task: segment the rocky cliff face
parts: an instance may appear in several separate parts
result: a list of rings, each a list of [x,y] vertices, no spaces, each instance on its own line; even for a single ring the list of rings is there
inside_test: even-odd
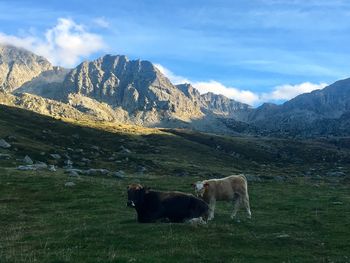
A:
[[[188,120],[202,116],[199,106],[193,104],[191,100],[187,97],[175,86],[151,63],[147,61],[135,60],[130,61],[124,56],[115,56],[107,55],[94,61],[82,63],[68,74],[63,84],[63,88],[64,94],[80,94],[84,96],[89,97],[101,102],[104,102],[114,108],[120,107],[131,115],[131,118],[142,115],[148,115],[147,119],[154,123],[161,122],[163,118],[177,118],[183,120]]]
[[[63,90],[62,85],[65,78],[68,73],[69,73],[70,69],[66,69],[61,67],[54,67],[50,70],[44,71],[30,81],[26,82],[22,86],[15,90],[16,93],[28,93],[40,96],[45,98],[57,100],[63,100]]]
[[[222,95],[218,95],[210,92],[202,95],[190,84],[182,84],[175,86],[179,89],[196,105],[198,105],[203,113],[212,115],[220,117],[225,117],[229,118],[238,119],[246,118],[246,115],[252,110],[251,106],[228,98]]]
[[[49,70],[53,68],[51,64],[45,58],[36,55],[26,50],[8,45],[4,45],[0,44],[0,90],[8,92],[12,92],[44,71]]]
[[[85,115],[71,106],[60,102],[43,98],[39,96],[24,93],[15,95],[6,92],[0,92],[0,104],[16,107],[36,112],[45,115],[52,116],[58,118],[67,118],[72,119],[79,120],[87,118],[88,119],[93,119],[89,116]]]
[[[252,110],[251,106],[228,98],[222,95],[215,94],[210,92],[205,94],[201,95],[202,108],[206,111],[205,112],[228,117],[239,120],[244,119],[247,114]]]

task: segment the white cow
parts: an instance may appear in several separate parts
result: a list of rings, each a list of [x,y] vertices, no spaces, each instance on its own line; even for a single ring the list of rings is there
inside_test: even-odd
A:
[[[248,213],[247,217],[251,219],[251,214],[249,200],[248,190],[246,177],[243,175],[234,175],[219,179],[214,179],[199,181],[191,185],[194,187],[196,194],[209,204],[209,215],[208,220],[214,219],[214,214],[216,201],[232,201],[234,206],[231,216],[232,220],[236,215],[240,206],[243,205]]]

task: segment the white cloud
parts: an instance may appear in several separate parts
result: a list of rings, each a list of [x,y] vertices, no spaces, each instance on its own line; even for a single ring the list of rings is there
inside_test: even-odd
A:
[[[168,69],[160,64],[154,65],[166,76],[175,84],[186,83],[190,83],[202,94],[209,92],[222,95],[240,102],[246,103],[250,105],[257,106],[264,102],[279,102],[289,100],[303,93],[307,93],[315,90],[324,88],[328,84],[324,83],[314,84],[315,83],[306,82],[294,85],[289,84],[281,85],[274,87],[271,92],[263,93],[258,93],[247,90],[243,90],[238,88],[226,86],[219,82],[214,80],[199,82],[192,81],[182,76],[178,76]]]
[[[242,90],[232,87],[228,87],[219,82],[212,80],[205,82],[198,82],[192,81],[187,78],[175,74],[170,70],[160,64],[155,64],[159,71],[165,75],[173,84],[190,83],[202,94],[209,92],[215,93],[216,94],[220,94],[235,100],[249,104],[254,104],[259,101],[259,96],[251,91],[246,90]]]
[[[109,28],[110,26],[109,22],[107,21],[105,17],[100,17],[96,18],[92,21],[98,26],[104,28]]]
[[[298,84],[294,85],[287,84],[278,86],[274,88],[272,92],[268,93],[263,93],[261,97],[261,100],[265,101],[282,100],[289,100],[303,93],[308,93],[314,90],[321,89],[322,89],[328,85],[326,83],[322,83],[316,84],[308,82]]]
[[[242,90],[232,87],[228,87],[219,82],[212,80],[211,81],[205,82],[195,82],[191,84],[202,94],[209,92],[211,92],[216,94],[220,94],[237,101],[253,105],[259,101],[259,96],[256,94],[248,90]]]
[[[20,47],[24,48],[29,49],[36,43],[36,38],[35,38],[31,36],[21,38],[19,37],[8,35],[5,34],[0,32],[0,43],[5,44],[9,44]]]
[[[176,75],[171,71],[165,67],[160,64],[154,64],[155,67],[164,75],[174,84],[177,85],[177,84],[190,83],[191,81],[184,77],[177,75]]]
[[[74,66],[84,57],[86,57],[97,51],[104,49],[106,46],[100,35],[88,32],[84,26],[76,23],[71,19],[63,18],[59,18],[56,26],[46,31],[44,38],[32,35],[21,37],[0,33],[0,43],[5,43],[25,48],[39,55],[46,57],[52,64],[68,67]]]

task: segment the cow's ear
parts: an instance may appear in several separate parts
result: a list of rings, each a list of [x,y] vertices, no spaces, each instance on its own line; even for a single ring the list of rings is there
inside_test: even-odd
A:
[[[202,185],[206,188],[209,187],[209,183],[207,182]]]

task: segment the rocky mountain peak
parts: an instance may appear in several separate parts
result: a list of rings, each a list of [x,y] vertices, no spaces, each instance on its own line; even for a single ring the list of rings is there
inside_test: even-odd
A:
[[[203,94],[201,95],[201,99],[203,107],[207,109],[207,111],[211,112],[217,115],[225,116],[235,118],[242,118],[239,113],[247,112],[251,110],[253,108],[249,105],[244,103],[238,102],[232,99],[230,99],[223,95],[215,94],[211,92],[207,92],[209,93]]]
[[[200,96],[200,94],[198,90],[193,87],[190,83],[183,83],[185,84],[180,84],[175,86],[180,90],[189,98],[195,101],[195,100],[199,100]]]
[[[72,93],[80,94],[98,101],[106,103],[114,108],[120,107],[133,115],[138,114],[137,112],[149,112],[156,112],[157,117],[152,118],[155,120],[161,118],[159,115],[170,116],[183,119],[199,116],[201,113],[199,107],[192,104],[190,99],[188,98],[165,77],[151,62],[142,60],[129,60],[126,56],[116,55],[117,56],[107,55],[90,62],[87,61],[80,64],[68,74],[63,84],[64,93],[66,97]]]
[[[8,92],[11,92],[37,76],[44,71],[53,69],[53,67],[48,60],[31,52],[24,49],[9,45],[0,44],[0,90]]]

